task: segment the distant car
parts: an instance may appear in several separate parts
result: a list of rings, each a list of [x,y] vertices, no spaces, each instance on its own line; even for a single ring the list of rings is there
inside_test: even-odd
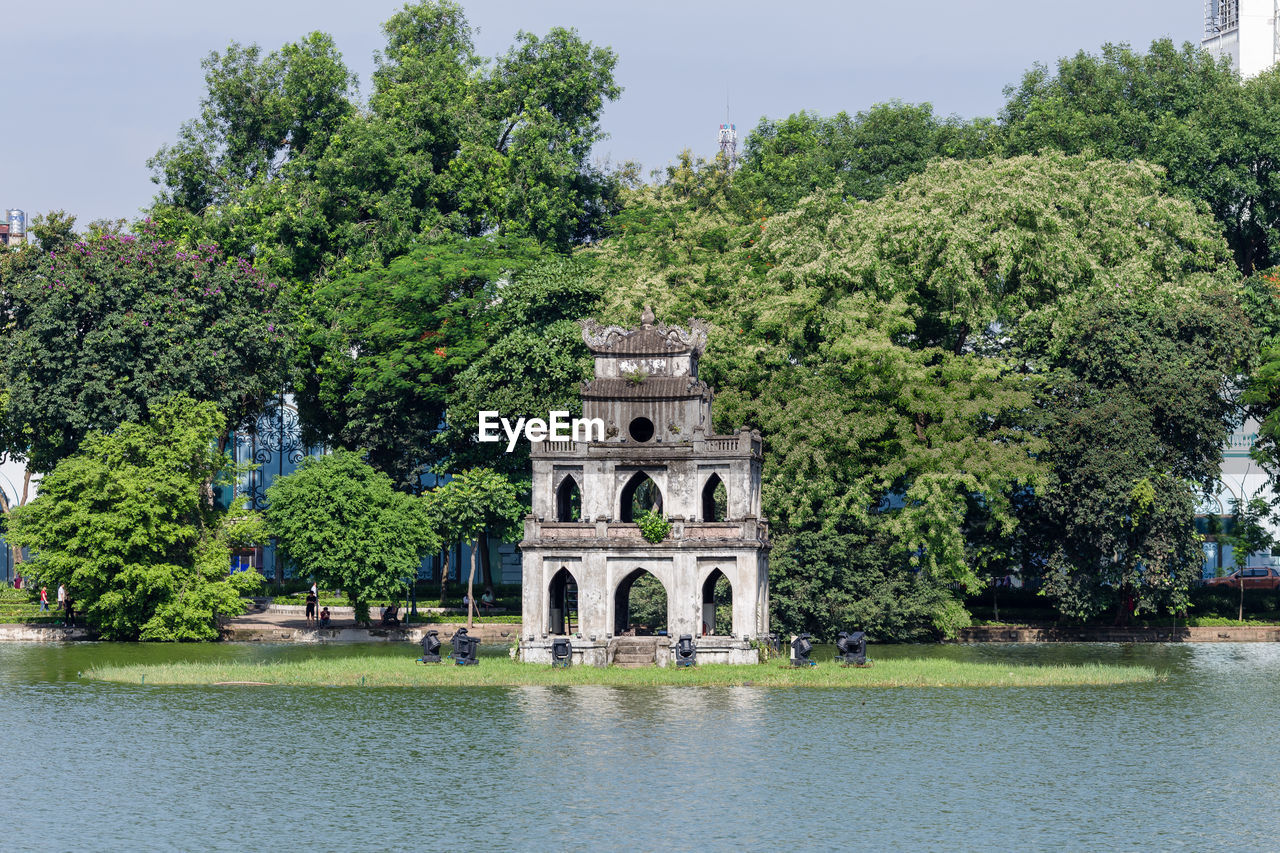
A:
[[[1241,584],[1241,578],[1243,574],[1243,585],[1245,589],[1264,589],[1273,590],[1280,589],[1280,570],[1273,568],[1246,568],[1231,573],[1222,577],[1211,578],[1206,581],[1206,586],[1217,587],[1228,587],[1234,589],[1239,589]]]

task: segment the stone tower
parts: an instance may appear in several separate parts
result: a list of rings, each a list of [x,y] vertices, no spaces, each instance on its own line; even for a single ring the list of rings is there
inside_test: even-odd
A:
[[[636,330],[583,322],[583,338],[594,355],[594,379],[583,386],[583,418],[599,418],[605,425],[603,440],[540,441],[532,446],[532,513],[526,518],[523,542],[523,660],[548,663],[555,636],[570,635],[577,661],[599,665],[611,662],[620,636],[630,631],[628,602],[632,584],[647,573],[660,580],[667,594],[667,637],[654,640],[656,663],[665,664],[679,635],[694,635],[700,662],[756,662],[754,641],[769,630],[768,533],[761,511],[761,436],[744,428],[731,435],[714,435],[711,426],[711,389],[698,378],[698,360],[706,344],[705,326],[695,319],[688,330],[658,325],[647,307]],[[640,506],[651,506],[671,522],[670,535],[655,544],[642,537],[635,515]],[[732,619],[717,624],[712,592],[722,576],[731,585]]]

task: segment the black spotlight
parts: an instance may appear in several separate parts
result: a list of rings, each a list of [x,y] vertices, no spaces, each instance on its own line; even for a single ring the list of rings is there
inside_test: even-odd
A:
[[[811,635],[807,633],[796,635],[791,644],[791,666],[812,666],[817,664],[808,658],[813,650],[813,645],[810,640]]]
[[[572,645],[570,640],[566,637],[558,637],[553,639],[552,644],[552,667],[569,667],[572,661]]]
[[[477,655],[478,639],[468,636],[466,628],[459,628],[452,638],[453,657],[456,665],[478,665]]]
[[[840,653],[841,660],[847,665],[863,666],[867,663],[866,652],[866,636],[864,631],[855,631],[851,632],[839,632],[836,645]]]
[[[780,654],[782,646],[781,637],[777,634],[771,633],[766,636],[765,641],[770,649],[774,652]]]
[[[426,632],[421,640],[422,654],[422,663],[439,663],[441,660],[440,650],[441,646],[437,630],[432,629]]]
[[[676,662],[677,666],[691,666],[695,665],[696,653],[696,647],[694,644],[692,635],[680,635],[675,652]]]

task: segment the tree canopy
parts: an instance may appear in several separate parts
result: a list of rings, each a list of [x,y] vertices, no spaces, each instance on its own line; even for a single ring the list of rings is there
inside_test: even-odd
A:
[[[111,431],[122,423],[146,421],[162,403],[180,394],[212,403],[231,428],[257,413],[268,398],[279,393],[288,376],[290,335],[295,319],[291,303],[278,284],[243,259],[230,257],[210,243],[184,250],[144,229],[140,235],[106,232],[65,245],[63,252],[27,250],[0,270],[0,301],[8,321],[0,331],[0,377],[3,450],[26,460],[34,471],[47,472],[76,449],[91,430]]]
[[[1018,87],[1009,90],[1009,99],[1000,116],[1005,154],[1033,153],[1046,147],[1126,161],[1143,160],[1165,167],[1169,183],[1183,196],[1202,202],[1213,212],[1243,274],[1280,263],[1280,195],[1276,190],[1276,164],[1280,162],[1280,127],[1275,105],[1280,95],[1280,71],[1270,70],[1242,83],[1225,58],[1219,59],[1186,43],[1179,49],[1169,39],[1159,39],[1144,54],[1124,45],[1104,45],[1099,55],[1082,52],[1060,60],[1054,73],[1040,65],[1027,72]]]
[[[981,585],[985,557],[970,546],[978,522],[1010,538],[1020,521],[1014,496],[1047,483],[1045,381],[1056,369],[1071,370],[1064,358],[1082,312],[1100,299],[1211,310],[1208,295],[1232,287],[1229,260],[1215,223],[1189,203],[1167,194],[1157,168],[1047,152],[1008,160],[938,161],[870,204],[827,193],[813,195],[785,214],[752,221],[734,220],[713,175],[703,180],[693,162],[674,172],[668,185],[635,193],[618,237],[595,250],[608,319],[627,323],[646,302],[668,321],[696,314],[713,323],[702,375],[718,388],[716,427],[758,426],[767,440],[764,493],[768,515],[780,534],[817,530],[879,537],[935,584]],[[1196,350],[1209,342],[1197,337],[1186,346],[1205,366],[1192,397],[1218,425],[1180,452],[1199,461],[1223,429],[1215,396],[1237,364]]]
[[[616,55],[583,40],[572,29],[554,28],[543,36],[520,32],[507,53],[488,63],[475,53],[472,29],[459,5],[448,0],[425,0],[407,4],[383,25],[387,46],[379,53],[367,106],[353,100],[354,80],[329,36],[317,32],[265,55],[259,47],[234,44],[205,58],[206,90],[200,117],[182,126],[177,142],[160,150],[150,162],[159,191],[152,212],[165,235],[189,244],[212,239],[256,260],[274,272],[297,281],[354,270],[404,254],[417,239],[443,230],[471,236],[495,232],[534,238],[561,249],[594,236],[614,206],[615,180],[587,161],[593,144],[603,136],[598,124],[603,106],[622,92],[613,79]]]
[[[236,526],[245,522],[243,509],[229,525],[225,513],[208,501],[208,484],[226,480],[233,471],[230,459],[215,449],[226,425],[215,404],[178,396],[157,407],[149,422],[120,424],[112,433],[90,432],[79,449],[43,478],[37,499],[12,511],[6,536],[8,543],[30,549],[35,557],[24,565],[24,572],[46,584],[65,584],[78,607],[106,639],[180,641],[217,639],[217,617],[243,613],[242,595],[260,587],[262,577],[249,571],[228,577],[230,549]]]
[[[321,584],[343,590],[351,602],[367,616],[369,602],[378,598],[395,598],[406,591],[406,579],[416,577],[423,556],[441,548],[441,541],[425,500],[395,490],[389,477],[367,464],[358,453],[339,449],[320,457],[308,457],[294,473],[276,479],[268,489],[267,527],[296,569],[295,573],[313,577]]]

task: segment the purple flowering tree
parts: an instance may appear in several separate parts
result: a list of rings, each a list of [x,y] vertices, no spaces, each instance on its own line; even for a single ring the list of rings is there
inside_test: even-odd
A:
[[[27,460],[31,470],[47,472],[78,447],[89,430],[112,431],[121,423],[146,421],[161,403],[181,394],[215,404],[232,428],[261,409],[266,400],[279,392],[286,381],[292,310],[282,289],[243,259],[227,257],[212,243],[184,248],[158,238],[147,223],[138,235],[107,232],[60,244],[57,251],[26,250],[0,266],[0,297],[6,322],[0,332],[0,449]]]

